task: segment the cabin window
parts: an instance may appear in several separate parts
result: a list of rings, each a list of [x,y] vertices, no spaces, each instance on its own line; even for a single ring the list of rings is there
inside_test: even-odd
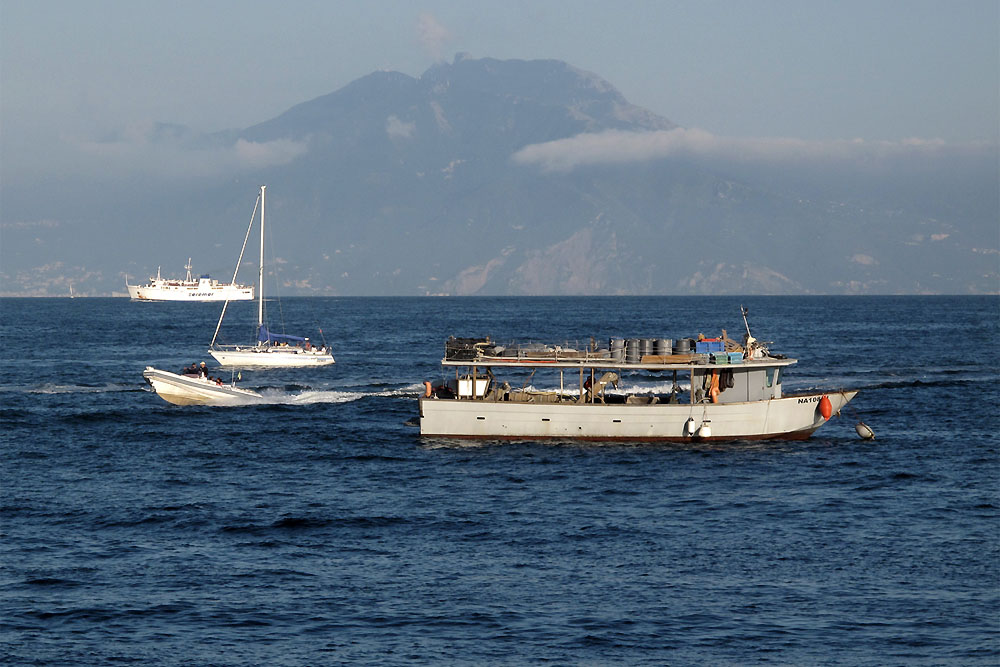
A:
[[[775,372],[775,384],[780,386],[781,382],[781,369],[776,367]]]
[[[767,368],[766,371],[766,387],[772,387],[774,382],[776,368]]]

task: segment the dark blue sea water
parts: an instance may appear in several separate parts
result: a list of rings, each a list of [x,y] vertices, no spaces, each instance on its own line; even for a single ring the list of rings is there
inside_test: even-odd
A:
[[[322,328],[338,363],[323,369],[244,372],[241,385],[267,394],[265,405],[223,408],[171,406],[146,389],[141,374],[147,364],[171,370],[203,359],[220,310],[216,304],[134,304],[124,299],[0,299],[0,602],[0,661],[37,665],[596,664],[994,665],[1000,662],[1000,395],[997,366],[1000,343],[1000,301],[995,297],[483,298],[284,299],[279,310],[290,332]],[[873,443],[859,440],[847,411],[805,442],[701,445],[425,441],[408,425],[423,379],[439,379],[444,337],[450,334],[549,341],[681,336],[743,331],[739,304],[748,305],[754,335],[801,362],[785,378],[785,392],[813,387],[862,389],[853,406],[878,435]],[[251,317],[249,304],[236,304],[236,319]]]

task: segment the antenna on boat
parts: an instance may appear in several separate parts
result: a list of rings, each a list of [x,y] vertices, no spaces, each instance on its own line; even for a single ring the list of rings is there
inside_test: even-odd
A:
[[[742,305],[740,305],[741,311],[744,321],[748,337],[752,337],[749,326],[747,318],[748,313],[748,309]]]
[[[747,316],[748,314],[748,309],[742,305],[740,307],[746,330],[746,339],[744,343],[744,348],[746,351],[747,358],[755,358],[755,350],[762,350],[766,355],[766,349],[752,336],[748,322]]]

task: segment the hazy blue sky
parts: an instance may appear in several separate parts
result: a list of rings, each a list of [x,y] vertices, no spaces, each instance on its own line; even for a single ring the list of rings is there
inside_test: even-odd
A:
[[[333,91],[375,69],[391,69],[417,76],[437,61],[464,51],[475,57],[561,59],[606,78],[630,100],[687,127],[729,137],[784,137],[807,140],[855,139],[897,141],[913,137],[951,142],[998,141],[998,89],[1000,82],[998,1],[786,1],[740,2],[450,1],[212,1],[4,0],[0,5],[2,146],[5,171],[40,154],[58,155],[67,147],[157,121],[185,124],[202,131],[244,127],[272,117],[293,105]]]

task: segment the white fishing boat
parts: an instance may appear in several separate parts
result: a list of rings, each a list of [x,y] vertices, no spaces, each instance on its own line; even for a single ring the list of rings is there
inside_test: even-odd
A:
[[[146,285],[129,285],[126,278],[126,285],[129,295],[133,300],[146,301],[190,301],[194,302],[209,301],[233,301],[252,300],[254,296],[254,286],[237,284],[235,280],[231,283],[222,283],[205,274],[194,280],[191,273],[192,265],[190,257],[185,267],[187,272],[185,279],[161,279],[159,266],[155,277],[151,277]]]
[[[224,305],[208,352],[223,366],[258,367],[298,367],[321,366],[335,363],[331,350],[325,344],[315,345],[309,338],[271,332],[266,323],[264,307],[265,302],[263,285],[264,275],[264,260],[265,186],[261,186],[240,255],[240,262],[259,207],[260,214],[260,245],[259,274],[257,294],[258,305],[257,312],[256,341],[246,345],[224,345],[217,342],[228,304]]]
[[[651,441],[684,442],[750,440],[806,440],[857,395],[856,389],[786,394],[782,390],[783,374],[796,360],[772,354],[749,334],[749,325],[742,346],[724,336],[713,340],[611,339],[606,350],[596,346],[500,345],[489,339],[448,339],[442,364],[449,376],[439,386],[427,381],[424,395],[419,400],[419,424],[421,436],[496,439],[579,439],[605,441]],[[867,439],[870,429],[859,421],[856,432]],[[511,374],[510,382],[501,379],[502,374]]]
[[[227,384],[220,379],[213,379],[204,374],[199,374],[195,372],[178,374],[147,366],[142,375],[155,392],[167,402],[177,405],[238,405],[256,402],[262,399],[261,395],[255,392],[237,387],[234,380]]]

